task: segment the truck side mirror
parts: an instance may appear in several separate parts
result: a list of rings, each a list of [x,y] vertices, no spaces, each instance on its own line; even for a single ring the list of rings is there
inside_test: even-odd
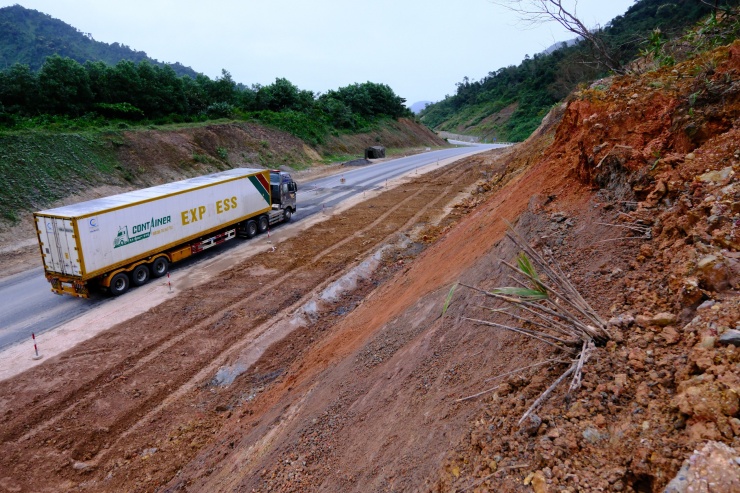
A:
[[[290,185],[289,189],[292,191],[297,192],[298,190],[297,184],[294,182],[293,181]]]

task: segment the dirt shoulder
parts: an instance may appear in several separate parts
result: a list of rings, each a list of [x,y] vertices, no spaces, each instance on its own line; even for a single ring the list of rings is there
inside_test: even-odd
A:
[[[75,485],[91,490],[146,490],[171,480],[182,467],[213,440],[233,410],[255,399],[254,374],[264,389],[324,337],[314,321],[317,314],[339,319],[354,309],[382,281],[403,266],[405,254],[411,257],[424,248],[423,237],[400,242],[398,235],[428,228],[427,241],[438,234],[440,214],[450,202],[470,193],[468,188],[493,166],[491,159],[474,157],[430,173],[336,214],[294,238],[289,238],[201,285],[183,289],[180,295],[89,340],[27,372],[0,383],[2,389],[0,434],[3,438],[5,487],[31,488],[42,481],[53,489],[68,489]],[[377,275],[359,280],[357,288],[337,301],[315,303],[314,294],[386,243],[406,245],[395,249],[399,261],[386,262]],[[246,353],[253,362],[236,372],[241,376],[228,386],[212,385],[217,374]],[[215,396],[224,401],[214,406],[201,400]],[[149,464],[154,468],[140,475]]]

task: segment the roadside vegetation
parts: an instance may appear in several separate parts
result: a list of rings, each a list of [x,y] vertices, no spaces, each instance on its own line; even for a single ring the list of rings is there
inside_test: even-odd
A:
[[[413,116],[399,96],[386,84],[370,82],[356,83],[320,94],[301,89],[285,78],[277,78],[273,84],[248,86],[235,81],[226,69],[214,80],[179,64],[163,64],[123,45],[102,43],[59,20],[42,13],[17,5],[0,9],[0,72],[0,219],[15,223],[23,211],[46,206],[75,192],[103,184],[142,186],[147,183],[144,165],[126,162],[122,149],[130,156],[131,132],[155,130],[182,132],[193,140],[193,150],[187,158],[179,157],[160,144],[157,156],[146,157],[163,165],[172,158],[183,173],[200,173],[248,164],[305,167],[308,161],[324,161],[337,152],[332,145],[338,137],[395,132],[398,118]],[[206,127],[236,124],[245,133],[256,124],[271,129],[246,140],[231,136],[212,137]],[[264,140],[284,132],[300,140],[279,137],[281,143]],[[317,152],[311,156],[300,149],[303,142]]]
[[[638,0],[623,16],[619,16],[593,34],[602,50],[597,50],[594,43],[581,40],[565,43],[555,51],[528,56],[517,66],[504,67],[490,73],[476,81],[465,77],[457,86],[456,93],[426,107],[420,114],[421,121],[435,130],[478,136],[487,141],[523,141],[534,131],[551,108],[578,87],[614,73],[612,66],[620,67],[619,72],[631,72],[642,67],[630,65],[637,56],[648,56],[662,65],[670,64],[712,46],[702,46],[698,40],[712,39],[714,43],[727,43],[736,36],[740,29],[736,12],[739,0],[708,2],[700,0]],[[686,47],[673,53],[665,52],[680,39]],[[693,34],[683,35],[693,29]]]
[[[319,95],[299,88],[286,79],[279,78],[271,85],[247,87],[236,83],[225,69],[215,81],[200,73],[197,77],[178,76],[170,66],[161,67],[147,62],[120,61],[114,67],[98,61],[81,64],[73,59],[55,55],[47,58],[38,72],[32,71],[28,65],[16,64],[0,73],[0,129],[7,130],[77,130],[85,128],[147,126],[177,123],[200,123],[223,118],[259,122],[288,132],[312,145],[322,144],[327,135],[369,130],[381,120],[410,116],[404,99],[398,96],[387,85],[369,82],[354,84]]]

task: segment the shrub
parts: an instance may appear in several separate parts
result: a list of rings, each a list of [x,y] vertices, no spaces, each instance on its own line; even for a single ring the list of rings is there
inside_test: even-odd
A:
[[[228,103],[224,102],[218,102],[214,103],[207,107],[206,111],[206,115],[210,118],[229,118],[233,116],[235,112],[235,108]]]

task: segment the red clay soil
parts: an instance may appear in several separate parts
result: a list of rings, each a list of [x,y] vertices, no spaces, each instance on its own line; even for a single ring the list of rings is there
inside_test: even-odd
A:
[[[0,384],[0,487],[10,491],[555,491],[661,492],[695,448],[718,441],[740,451],[740,350],[724,340],[740,327],[738,230],[740,194],[736,177],[740,169],[740,42],[690,62],[649,74],[606,80],[574,96],[526,143],[506,153],[474,158],[365,203],[280,249],[278,260],[263,255],[203,286],[28,372]],[[489,311],[490,303],[476,291],[458,287],[444,316],[441,309],[455,281],[485,289],[512,284],[499,259],[511,260],[519,250],[505,235],[505,218],[539,250],[550,252],[578,290],[608,324],[611,339],[596,350],[584,368],[582,387],[568,395],[563,384],[520,427],[517,422],[526,409],[568,366],[558,361],[505,376],[532,363],[568,358],[561,350],[504,330],[476,326],[465,318],[506,319]],[[374,277],[317,312],[297,310],[310,295],[399,231],[424,223],[483,171],[486,178],[441,226],[429,225],[411,248],[394,250]],[[274,343],[259,347],[259,336],[276,320],[289,324],[293,315],[308,321]],[[217,370],[235,368],[249,360],[232,383],[224,385]],[[740,465],[728,463],[724,479],[740,478]]]
[[[267,402],[265,389],[290,377],[286,370],[330,333],[333,323],[362,302],[363,297],[425,247],[423,242],[412,242],[409,248],[401,248],[374,279],[366,280],[335,303],[320,306],[318,312],[298,309],[311,301],[312,295],[387,242],[397,243],[400,232],[428,226],[421,239],[427,242],[462,214],[456,210],[438,227],[430,222],[485,174],[492,175],[496,169],[492,158],[472,158],[435,171],[335,215],[299,236],[276,245],[276,250],[260,254],[222,274],[213,282],[194,288],[152,310],[90,340],[36,368],[0,383],[0,433],[3,453],[0,462],[0,487],[14,491],[58,491],[76,488],[109,491],[151,490],[168,482],[200,452],[213,445],[219,431],[239,420],[226,417],[247,412],[251,401]],[[244,373],[231,385],[218,385],[219,368],[239,361],[244,354],[262,358],[242,369]],[[280,324],[295,315],[309,322],[285,331]]]

